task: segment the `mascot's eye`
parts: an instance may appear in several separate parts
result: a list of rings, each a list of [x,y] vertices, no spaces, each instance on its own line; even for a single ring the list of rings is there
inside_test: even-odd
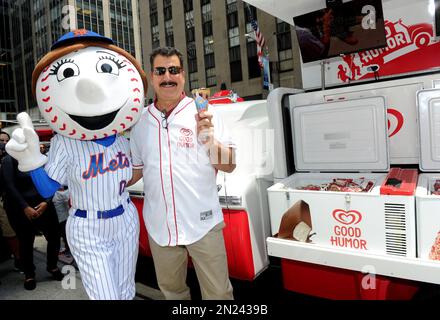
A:
[[[119,62],[116,58],[110,57],[100,57],[99,61],[97,63],[96,68],[98,73],[107,73],[115,75],[119,75],[119,69],[124,68],[122,67],[126,66]]]
[[[107,73],[111,73],[113,68],[112,67],[110,64],[106,63],[105,63],[101,65],[101,68],[102,72]]]
[[[50,74],[55,75],[56,75],[58,81],[60,82],[68,78],[75,77],[73,76],[78,76],[80,72],[78,66],[71,59],[67,60],[68,59],[64,59],[57,62],[50,71]]]

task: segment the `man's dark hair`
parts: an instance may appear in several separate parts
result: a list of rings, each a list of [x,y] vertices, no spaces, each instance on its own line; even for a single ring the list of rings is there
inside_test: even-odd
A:
[[[153,71],[153,63],[156,56],[161,55],[159,56],[171,57],[175,55],[179,58],[180,64],[180,65],[183,69],[183,56],[181,52],[177,49],[173,47],[159,47],[155,49],[154,49],[150,56],[151,71]]]

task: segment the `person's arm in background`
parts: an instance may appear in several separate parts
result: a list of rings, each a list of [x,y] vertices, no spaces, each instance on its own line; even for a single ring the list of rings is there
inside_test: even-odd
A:
[[[132,185],[134,184],[141,179],[143,174],[143,170],[141,169],[133,169],[132,174],[132,179],[128,182],[127,187]]]
[[[17,188],[15,178],[16,180],[16,170],[18,170],[14,165],[12,157],[7,156],[2,159],[2,171],[4,183],[4,188],[6,193],[9,198],[13,201],[22,209],[28,206],[26,200],[22,197],[21,193]]]
[[[8,198],[16,204],[26,215],[30,219],[39,215],[37,211],[33,208],[29,206],[27,202],[21,194],[21,192],[17,189],[16,180],[16,174],[18,170],[17,166],[13,162],[13,158],[7,155],[2,161],[2,172],[5,192]]]

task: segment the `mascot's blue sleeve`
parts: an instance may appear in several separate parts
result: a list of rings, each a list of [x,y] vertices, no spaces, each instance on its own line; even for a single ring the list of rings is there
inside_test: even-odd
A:
[[[60,187],[62,185],[56,181],[50,178],[46,172],[43,167],[41,167],[34,170],[30,171],[30,174],[34,184],[37,190],[43,198],[51,198]]]

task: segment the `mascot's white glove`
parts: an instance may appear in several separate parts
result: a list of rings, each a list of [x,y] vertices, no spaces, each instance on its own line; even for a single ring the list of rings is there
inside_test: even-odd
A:
[[[32,120],[26,112],[22,112],[17,115],[17,119],[20,127],[13,131],[11,140],[7,143],[5,148],[8,154],[10,155],[18,161],[18,169],[23,172],[28,172],[43,166],[47,162],[48,158],[40,153],[39,138],[33,127]]]

